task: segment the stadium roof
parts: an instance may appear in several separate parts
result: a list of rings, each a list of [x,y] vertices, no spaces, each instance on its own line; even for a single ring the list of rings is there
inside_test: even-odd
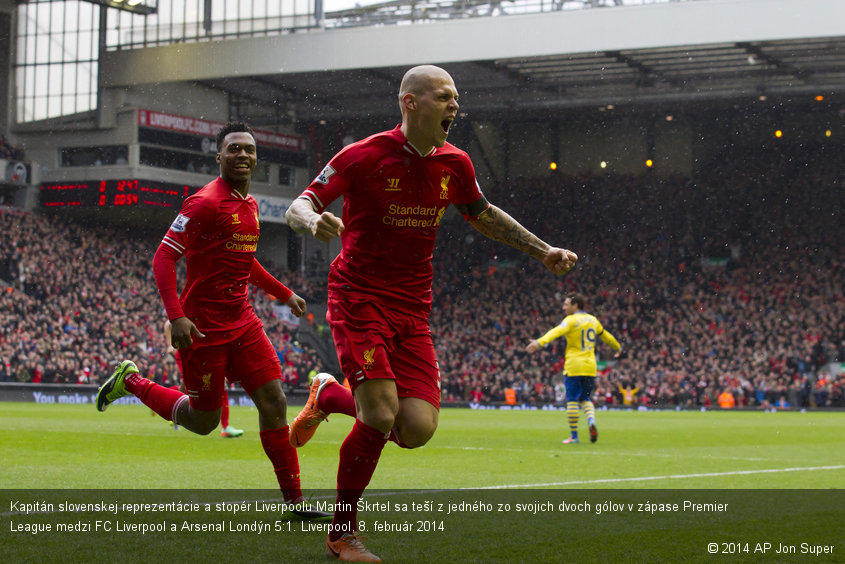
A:
[[[829,99],[845,92],[845,37],[831,38],[718,44],[516,58],[444,64],[455,78],[462,98],[469,101],[473,112],[498,112],[511,109],[527,111],[629,104],[651,105],[664,102],[681,104],[708,101],[786,97],[823,95]],[[356,117],[381,112],[396,116],[396,108],[383,102],[394,99],[400,79],[408,66],[329,71],[214,79],[201,82],[259,103],[272,105],[278,99],[308,101],[296,106],[300,119]]]
[[[409,2],[404,0],[327,14],[320,30],[128,50],[106,53],[100,64],[106,88],[186,80],[230,93],[244,110],[240,116],[257,125],[271,125],[288,119],[300,122],[397,116],[395,97],[401,77],[408,67],[422,63],[440,64],[452,73],[466,108],[476,115],[514,110],[524,115],[556,109],[633,105],[675,105],[725,101],[824,96],[830,102],[845,94],[845,3],[840,0],[755,0],[656,2],[648,5],[548,11],[556,2],[524,0],[541,8],[533,13],[492,13],[491,6],[512,10],[520,1],[434,0]],[[609,6],[612,0],[589,3]],[[442,19],[434,8],[448,12]],[[384,20],[372,25],[375,15]]]

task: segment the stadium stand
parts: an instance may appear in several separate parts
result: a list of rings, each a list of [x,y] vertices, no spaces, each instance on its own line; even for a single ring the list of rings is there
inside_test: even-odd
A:
[[[553,177],[548,181],[527,180],[501,194],[517,193],[523,207],[517,214],[545,238],[561,224],[567,243],[582,257],[576,272],[559,281],[534,266],[485,242],[467,241],[464,249],[437,257],[439,293],[432,319],[447,399],[504,401],[504,389],[516,388],[520,402],[546,402],[554,399],[554,384],[563,365],[562,344],[556,343],[532,358],[521,351],[543,328],[562,320],[561,297],[573,289],[594,297],[588,307],[619,337],[627,354],[619,363],[609,362],[599,381],[600,402],[620,403],[619,385],[630,383],[641,388],[635,399],[639,406],[713,406],[720,391],[729,387],[740,406],[771,406],[779,402],[797,407],[844,406],[842,377],[827,373],[826,366],[845,360],[845,295],[843,287],[841,204],[837,204],[838,177],[834,167],[775,156],[751,169],[746,155],[736,155],[733,169],[720,169],[699,179],[672,182],[618,177],[580,179]],[[444,227],[453,239],[472,238],[459,218]],[[564,214],[549,205],[548,193],[568,194],[560,199]],[[689,215],[677,214],[679,199]],[[474,264],[467,274],[466,260],[462,254]]]
[[[9,208],[0,208],[0,279],[8,281],[0,299],[0,381],[60,383],[99,383],[110,375],[114,364],[125,358],[135,359],[140,369],[158,382],[177,383],[178,376],[173,361],[166,353],[162,333],[164,314],[152,275],[151,260],[158,243],[158,237],[133,235],[114,229],[73,223],[57,216],[41,216]],[[305,376],[317,362],[311,349],[296,342],[292,330],[275,311],[273,302],[259,289],[252,292],[253,304],[275,346],[282,362],[284,379],[288,386],[305,385]],[[308,296],[309,283],[296,273],[277,270],[268,265],[269,269],[303,295]]]
[[[439,245],[435,258],[435,305],[431,321],[441,366],[444,400],[456,402],[504,402],[506,389],[515,389],[518,403],[547,404],[559,402],[563,346],[556,342],[534,357],[522,352],[526,341],[563,317],[560,305],[564,293],[577,290],[591,297],[590,307],[619,338],[626,354],[619,362],[607,361],[599,379],[598,404],[621,404],[620,385],[639,387],[634,406],[685,407],[715,406],[717,396],[727,387],[739,406],[845,407],[842,376],[828,368],[845,360],[845,296],[838,178],[835,166],[773,154],[761,161],[740,153],[729,167],[706,167],[696,179],[657,180],[649,176],[525,179],[487,191],[492,202],[515,196],[507,205],[542,237],[551,239],[562,224],[566,242],[582,256],[575,274],[557,279],[515,253],[479,238],[457,214],[444,221],[440,238],[451,238],[451,245]],[[6,209],[0,214],[2,228],[0,278],[11,282],[1,299],[0,381],[101,382],[114,361],[130,356],[159,381],[173,379],[174,368],[162,351],[160,306],[149,266],[158,238],[129,238],[122,232]],[[308,372],[321,361],[313,348],[296,344],[296,334],[275,315],[272,303],[256,289],[253,302],[281,356],[288,385],[304,384]],[[278,275],[319,308],[325,301],[324,281],[309,281],[293,271],[277,271]],[[557,194],[567,214],[549,205],[548,194]],[[678,201],[690,213],[678,215]]]

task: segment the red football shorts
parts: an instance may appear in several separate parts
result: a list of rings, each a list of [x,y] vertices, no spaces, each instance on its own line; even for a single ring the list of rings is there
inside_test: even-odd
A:
[[[429,324],[426,318],[412,315],[371,302],[344,303],[329,298],[327,320],[330,325],[342,371],[349,380],[353,392],[358,385],[369,379],[386,378],[395,380],[399,397],[411,397],[425,400],[440,409],[440,375]]]
[[[179,373],[181,379],[181,374],[183,373],[182,360],[179,352],[178,350],[173,353],[173,357]]]
[[[195,339],[192,347],[180,349],[179,353],[182,363],[182,378],[191,406],[201,411],[214,411],[222,407],[225,397],[225,381],[238,382],[249,395],[265,384],[281,377],[281,368],[278,355],[263,330],[263,325],[257,321],[236,331],[208,334],[205,339]]]

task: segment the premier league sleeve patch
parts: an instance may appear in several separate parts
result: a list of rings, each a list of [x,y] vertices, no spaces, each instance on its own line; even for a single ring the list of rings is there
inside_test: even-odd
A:
[[[190,219],[190,218],[184,215],[179,214],[173,222],[169,229],[174,232],[181,233],[186,230],[186,226]]]
[[[331,177],[337,172],[330,165],[326,165],[326,166],[321,172],[315,179],[316,182],[326,185]]]

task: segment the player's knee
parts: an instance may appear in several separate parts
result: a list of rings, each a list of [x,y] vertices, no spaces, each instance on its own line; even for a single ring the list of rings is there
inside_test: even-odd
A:
[[[359,418],[362,422],[371,427],[387,433],[394,426],[395,420],[395,414],[390,409],[378,409],[376,410],[370,410],[359,412]]]
[[[397,443],[406,448],[417,448],[426,444],[433,436],[438,425],[439,412],[431,403],[415,398],[403,398],[396,422]]]
[[[287,400],[286,395],[283,390],[279,390],[279,394],[274,399],[275,403],[281,407],[281,409],[287,409]]]
[[[216,429],[220,421],[221,410],[211,411],[203,411],[189,406],[188,408],[180,411],[176,417],[175,423],[199,435],[208,435]]]
[[[217,427],[219,423],[219,418],[212,419],[210,418],[202,418],[196,420],[190,428],[195,433],[203,436],[208,435],[214,431]]]
[[[204,436],[210,435],[217,426],[204,425],[202,426],[198,426],[193,429],[195,433]]]
[[[260,387],[250,395],[259,413],[268,414],[285,414],[287,406],[286,397],[278,381],[274,381]]]
[[[267,415],[271,414],[275,415],[286,414],[287,405],[283,395],[279,398],[273,399],[268,397],[258,401],[254,400],[255,408],[261,413]]]
[[[400,435],[401,446],[410,449],[420,448],[426,444],[433,436],[434,430],[429,431],[431,432],[416,434],[408,434],[407,439],[404,435]]]
[[[403,425],[397,426],[396,431],[400,446],[411,449],[422,447],[433,437],[437,427],[436,421],[416,421],[414,422],[407,422]]]
[[[394,381],[385,379],[373,379],[365,382],[355,390],[355,401],[357,409],[357,418],[365,424],[387,434],[394,426],[399,408],[398,398]]]

